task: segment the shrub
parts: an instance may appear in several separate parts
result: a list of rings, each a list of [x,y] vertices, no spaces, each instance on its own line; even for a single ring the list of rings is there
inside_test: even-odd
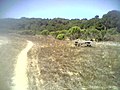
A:
[[[55,31],[51,32],[50,31],[50,35],[54,36],[55,38],[60,34],[64,34],[65,37],[67,33],[67,30],[59,30],[61,31],[57,31],[53,32]]]
[[[61,34],[67,34],[68,30],[62,30],[58,33]]]
[[[71,27],[69,30],[69,33],[73,34],[72,35],[76,33],[80,33],[80,27],[77,26],[73,26],[75,27]]]
[[[54,36],[56,38],[58,34],[58,32],[53,32],[55,31],[51,32],[50,31],[50,35]]]
[[[110,28],[112,29],[108,29],[107,32],[108,33],[111,35],[115,35],[119,33],[117,32],[116,28]]]
[[[40,34],[45,35],[49,35],[49,31],[48,30],[44,30],[40,32],[42,33]]]
[[[65,39],[65,35],[63,34],[58,34],[56,38],[60,40],[61,40]]]
[[[67,37],[68,35],[71,40],[78,39],[80,36],[80,27],[76,26],[72,27],[68,30]]]
[[[34,31],[32,30],[25,30],[21,32],[20,33],[20,34],[27,35],[34,35]]]

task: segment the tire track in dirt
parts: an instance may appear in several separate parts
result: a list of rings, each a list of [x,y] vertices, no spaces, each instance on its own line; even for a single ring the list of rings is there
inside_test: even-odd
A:
[[[18,56],[15,66],[14,72],[15,76],[13,77],[13,81],[14,87],[13,85],[13,90],[27,90],[28,88],[28,84],[27,69],[27,63],[28,65],[27,59],[28,59],[27,55],[28,51],[32,48],[33,44],[31,41],[27,41],[27,46],[22,50]]]

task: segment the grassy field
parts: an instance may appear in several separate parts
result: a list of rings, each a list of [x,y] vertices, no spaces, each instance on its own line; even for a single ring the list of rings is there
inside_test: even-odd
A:
[[[119,90],[120,88],[120,45],[119,43],[111,42],[103,42],[95,43],[97,44],[93,47],[75,47],[71,41],[63,41],[57,40],[52,37],[48,36],[47,37],[41,36],[26,36],[12,35],[10,36],[6,36],[8,37],[7,44],[1,47],[0,48],[0,82],[0,89],[3,90],[10,90],[10,86],[12,86],[12,82],[11,78],[13,75],[13,71],[15,60],[16,62],[16,57],[21,50],[26,46],[26,39],[32,41],[34,44],[33,48],[29,51],[28,56],[29,57],[28,62],[28,70],[29,86],[29,90]]]
[[[51,37],[33,37],[32,40],[35,44],[31,51],[28,53],[29,57],[29,63],[28,68],[29,66],[29,71],[28,75],[30,83],[29,83],[31,87],[30,86],[29,90],[77,90],[119,90],[120,88],[120,61],[120,46],[118,42],[118,44],[106,42],[102,43],[97,43],[96,46],[92,47],[74,47],[70,41],[62,41],[56,40]]]

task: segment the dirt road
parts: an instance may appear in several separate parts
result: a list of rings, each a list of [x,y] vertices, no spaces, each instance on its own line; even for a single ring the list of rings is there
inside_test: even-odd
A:
[[[26,44],[25,40],[19,37],[17,37],[6,35],[0,35],[0,44],[1,42],[0,49],[0,90],[12,90],[12,86],[14,86],[12,82],[12,77],[14,76],[13,72],[14,74],[13,70],[14,72],[14,63],[16,63],[17,57],[20,52],[26,45]]]
[[[28,86],[27,70],[27,55],[28,51],[32,48],[33,44],[31,41],[27,41],[27,46],[22,50],[18,56],[16,65],[15,66],[15,71],[14,69],[15,76],[13,78],[13,82],[15,85],[14,87],[13,85],[13,90],[27,90]]]

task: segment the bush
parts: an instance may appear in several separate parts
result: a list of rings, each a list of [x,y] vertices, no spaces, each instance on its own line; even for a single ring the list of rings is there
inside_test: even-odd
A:
[[[73,27],[72,26],[69,30],[69,33],[72,34],[72,35],[76,33],[80,33],[80,27],[76,26]]]
[[[32,30],[25,30],[21,32],[20,33],[20,34],[25,35],[34,35],[36,33]]]
[[[61,40],[65,39],[65,35],[63,34],[58,34],[56,38],[60,40]]]
[[[45,35],[49,35],[49,31],[48,30],[44,30],[40,32],[42,33],[40,34]]]
[[[80,36],[80,27],[76,26],[72,27],[68,30],[67,37],[68,35],[71,40],[78,39]]]
[[[53,32],[55,31],[51,32],[50,31],[50,35],[51,35],[56,38],[58,34],[58,32]]]
[[[115,35],[119,33],[117,32],[116,28],[110,28],[112,29],[108,29],[107,32],[108,33],[111,35]]]
[[[62,30],[58,32],[60,33],[58,34],[67,34],[68,30]]]
[[[50,35],[54,36],[55,38],[60,34],[64,34],[65,37],[67,33],[67,30],[61,30],[59,31],[53,32],[55,31],[51,32],[50,31]]]

